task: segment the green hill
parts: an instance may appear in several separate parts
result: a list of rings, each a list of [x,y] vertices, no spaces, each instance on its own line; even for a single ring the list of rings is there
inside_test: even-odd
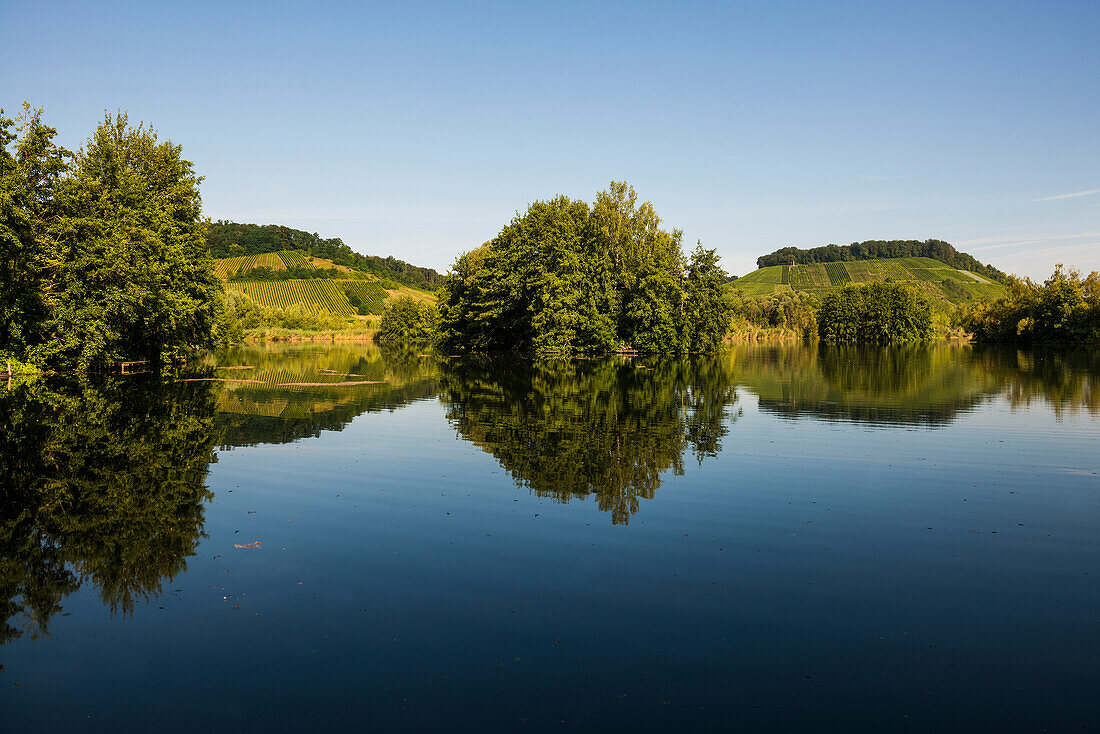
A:
[[[936,239],[922,240],[872,240],[841,246],[833,244],[807,249],[792,247],[782,248],[757,259],[757,268],[782,265],[798,265],[900,258],[931,258],[951,267],[978,274],[991,281],[1003,283],[1007,282],[1007,276],[995,267],[980,262],[968,253],[958,251],[949,243]]]
[[[261,307],[284,309],[296,305],[313,312],[325,311],[338,315],[381,315],[385,303],[393,297],[407,295],[424,300],[434,300],[433,296],[423,291],[382,279],[375,275],[334,263],[330,260],[309,256],[298,249],[220,259],[215,260],[214,274],[223,280],[223,289],[244,294]]]
[[[940,261],[925,257],[900,257],[896,258],[772,266],[764,267],[732,281],[731,286],[748,295],[759,296],[784,291],[802,291],[819,295],[848,283],[903,282],[915,287],[934,300],[955,303],[1001,297],[1007,294],[1003,286],[985,276],[952,267]]]
[[[395,258],[361,254],[354,251],[339,238],[323,238],[316,234],[277,225],[261,225],[219,221],[209,225],[206,236],[206,244],[213,257],[224,259],[266,255],[286,251],[300,251],[309,257],[329,260],[337,266],[387,279],[403,285],[432,291],[443,283],[444,276],[433,269],[416,266]]]

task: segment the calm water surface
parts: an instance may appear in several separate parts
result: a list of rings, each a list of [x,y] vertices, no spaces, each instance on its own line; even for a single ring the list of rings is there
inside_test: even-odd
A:
[[[356,347],[255,347],[224,354],[186,381],[143,377],[89,382],[41,378],[0,389],[0,470],[0,731],[174,731],[435,730],[1067,731],[1100,724],[1100,355],[1089,352],[1039,355],[945,346],[908,349],[832,349],[794,345],[736,347],[716,358],[583,360],[533,364],[516,359],[458,360]]]

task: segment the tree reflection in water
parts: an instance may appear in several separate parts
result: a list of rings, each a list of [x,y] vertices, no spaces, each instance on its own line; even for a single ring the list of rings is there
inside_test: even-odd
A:
[[[737,396],[728,363],[716,358],[613,359],[512,363],[499,359],[468,359],[444,365],[440,392],[450,422],[462,436],[495,457],[519,485],[528,487],[537,494],[564,502],[593,495],[600,509],[611,514],[613,524],[626,524],[639,509],[641,499],[652,499],[667,469],[682,475],[684,453],[690,450],[699,462],[718,453]]]
[[[0,414],[5,422],[0,437],[0,474],[6,478],[0,508],[0,644],[29,633],[33,637],[48,635],[50,618],[60,611],[63,598],[90,582],[113,613],[132,614],[135,602],[159,595],[162,583],[183,572],[203,535],[204,503],[212,496],[204,484],[216,441],[214,395],[208,384],[172,385],[153,379],[54,380],[39,378],[0,389]]]

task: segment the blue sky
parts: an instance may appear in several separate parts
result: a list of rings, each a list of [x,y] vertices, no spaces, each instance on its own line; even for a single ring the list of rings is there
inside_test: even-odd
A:
[[[786,245],[805,247],[870,239],[941,238],[1007,271],[1044,279],[1058,261],[1087,271],[1100,269],[1100,2],[577,3],[75,2],[0,0],[0,106],[13,113],[24,100],[42,107],[68,147],[79,147],[107,110],[124,109],[179,144],[203,176],[204,211],[213,219],[282,224],[341,238],[355,249],[443,269],[460,253],[489,239],[531,201],[560,194],[589,200],[612,180],[627,180],[692,246],[697,239],[718,250],[728,271],[741,275],[753,269],[756,256]]]

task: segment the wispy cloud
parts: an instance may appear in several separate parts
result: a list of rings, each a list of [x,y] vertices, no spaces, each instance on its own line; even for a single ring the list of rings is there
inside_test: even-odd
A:
[[[1056,241],[1100,237],[1100,232],[1084,232],[1074,234],[1037,236],[1030,239],[1002,242],[984,246],[967,248],[969,252],[978,252],[1011,247],[1033,245]],[[981,240],[971,240],[970,243],[987,242],[996,242],[997,238],[985,238]],[[955,244],[967,246],[968,241],[962,241]]]
[[[1086,196],[1100,194],[1100,188],[1089,190],[1038,198],[1032,201],[1037,202],[1059,200]]]
[[[1049,260],[1051,256],[1084,253],[1092,254],[1100,250],[1100,241],[1088,243],[1050,248],[1039,250],[1022,252],[1006,255],[1002,259],[1011,261],[1016,260],[1033,258],[1037,261],[1044,260]]]

